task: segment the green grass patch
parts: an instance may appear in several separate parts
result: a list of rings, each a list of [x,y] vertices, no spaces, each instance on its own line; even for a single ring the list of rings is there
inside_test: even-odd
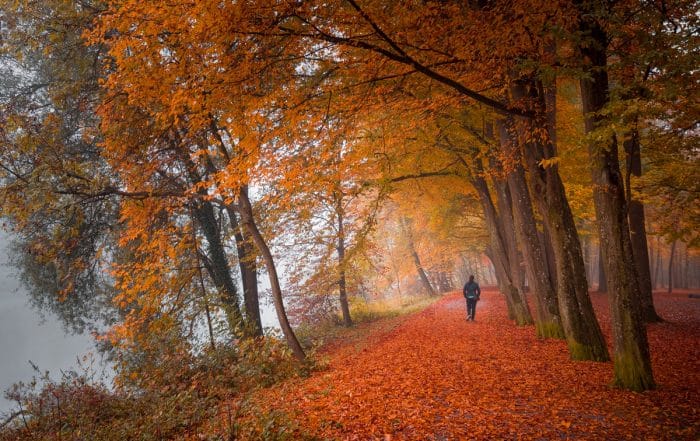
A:
[[[422,310],[439,300],[441,296],[430,297],[426,296],[405,296],[401,298],[379,299],[366,302],[360,298],[354,298],[350,300],[350,309],[353,325],[350,329],[343,326],[341,312],[329,319],[311,325],[303,324],[296,328],[295,333],[304,347],[312,351],[334,340],[342,339],[349,342],[359,339],[372,331],[374,327],[369,325],[378,322],[411,314]]]

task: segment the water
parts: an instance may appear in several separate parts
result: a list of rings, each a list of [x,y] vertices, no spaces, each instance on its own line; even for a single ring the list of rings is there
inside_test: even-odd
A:
[[[0,396],[0,416],[15,406],[4,398],[4,391],[14,383],[21,381],[27,382],[36,374],[29,361],[38,366],[42,373],[48,370],[52,379],[59,379],[63,370],[78,369],[79,360],[85,355],[95,352],[91,335],[74,335],[66,332],[57,317],[46,312],[44,319],[29,304],[27,295],[16,276],[14,268],[8,265],[8,251],[9,239],[7,234],[0,232]],[[263,326],[273,329],[280,329],[273,304],[263,294],[270,288],[266,274],[259,274],[261,298],[261,313]],[[94,356],[98,361],[100,356]],[[100,364],[97,369],[103,369]]]
[[[8,255],[8,235],[0,233],[0,389],[3,393],[0,399],[0,413],[4,413],[11,408],[12,403],[4,399],[4,391],[16,382],[30,380],[35,373],[28,361],[35,363],[42,371],[49,370],[53,379],[60,378],[60,370],[66,370],[77,367],[78,358],[92,350],[92,340],[90,335],[72,335],[65,332],[57,318],[47,314],[44,321],[28,303],[28,298],[14,274],[14,270],[7,265]]]

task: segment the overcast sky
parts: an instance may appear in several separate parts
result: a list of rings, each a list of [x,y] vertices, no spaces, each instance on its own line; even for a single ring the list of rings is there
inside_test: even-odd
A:
[[[30,380],[33,374],[29,359],[43,371],[49,370],[54,378],[59,378],[61,369],[67,369],[75,366],[78,357],[92,350],[91,336],[87,335],[67,335],[55,317],[47,316],[45,321],[29,306],[27,295],[21,288],[12,268],[7,266],[7,235],[0,231],[0,391],[0,413],[6,412],[11,404],[4,399],[4,391],[15,382]]]

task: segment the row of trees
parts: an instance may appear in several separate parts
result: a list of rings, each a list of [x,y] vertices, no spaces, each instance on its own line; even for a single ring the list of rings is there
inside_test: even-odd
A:
[[[149,350],[154,334],[175,332],[184,341],[194,341],[203,322],[211,345],[217,345],[217,327],[238,338],[261,336],[258,277],[266,273],[280,325],[290,349],[299,360],[306,357],[284,310],[285,287],[296,295],[335,292],[346,326],[352,323],[347,296],[370,287],[393,288],[410,265],[427,293],[448,286],[455,259],[484,243],[511,318],[519,325],[535,324],[539,337],[565,338],[573,359],[606,361],[610,357],[589,297],[584,256],[578,229],[596,225],[612,311],[615,384],[638,391],[654,387],[644,323],[659,319],[653,307],[644,204],[654,207],[654,220],[661,230],[696,248],[698,212],[697,99],[697,15],[690,1],[454,2],[310,1],[246,2],[24,1],[3,4],[4,95],[2,99],[2,212],[20,236],[29,279],[60,296],[80,299],[80,307],[109,311],[109,341],[124,351]],[[399,262],[390,256],[399,241],[409,257]],[[288,272],[278,274],[280,253]],[[79,325],[85,314],[73,314]]]

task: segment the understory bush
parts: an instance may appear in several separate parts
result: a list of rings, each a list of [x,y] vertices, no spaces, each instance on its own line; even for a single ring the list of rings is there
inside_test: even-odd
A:
[[[240,341],[235,345],[221,345],[215,349],[207,349],[196,355],[166,348],[155,357],[153,353],[137,355],[130,353],[128,363],[124,358],[117,363],[118,374],[113,389],[86,372],[64,372],[59,379],[53,380],[45,373],[26,383],[18,383],[6,392],[6,397],[15,403],[14,410],[0,421],[0,441],[21,439],[104,440],[222,439],[283,439],[296,430],[284,414],[259,414],[255,419],[239,417],[240,412],[223,419],[231,421],[206,428],[206,421],[221,419],[228,401],[240,401],[258,388],[266,387],[289,377],[305,374],[310,367],[297,363],[280,339],[266,337]]]

